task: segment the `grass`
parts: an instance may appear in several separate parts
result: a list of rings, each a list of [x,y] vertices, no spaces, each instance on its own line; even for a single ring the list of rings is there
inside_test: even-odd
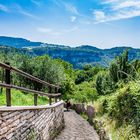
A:
[[[95,103],[94,101],[94,106],[96,114],[94,119],[97,121],[102,123],[104,125],[102,126],[107,133],[108,136],[113,140],[139,140],[139,139],[136,135],[134,131],[134,126],[127,124],[122,124],[121,126],[117,127],[117,121],[113,119],[108,117],[107,114],[103,114],[99,112],[103,109],[102,108],[100,104],[100,102],[96,101]]]
[[[27,106],[31,105],[30,106],[34,105],[34,98],[33,94],[25,93],[22,92],[18,90],[11,90],[11,98],[12,106]],[[0,106],[5,106],[6,104],[6,97],[5,88],[1,94],[0,92]],[[38,99],[38,105],[43,105],[48,104],[48,99],[45,97],[39,96]]]
[[[109,119],[106,115],[104,115],[102,116],[94,118],[97,120],[95,121],[102,122],[103,126],[102,126],[107,133],[107,135],[111,138],[109,139],[116,140],[139,140],[139,139],[135,134],[133,131],[134,131],[134,127],[132,125],[124,124],[122,126],[118,127],[116,127],[116,121],[114,120]]]

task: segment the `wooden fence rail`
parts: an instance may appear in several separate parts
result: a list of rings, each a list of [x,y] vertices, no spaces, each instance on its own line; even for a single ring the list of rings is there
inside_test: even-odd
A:
[[[49,98],[49,103],[51,106],[52,102],[52,98],[55,98],[55,102],[57,102],[57,98],[61,99],[61,93],[58,93],[58,92],[60,88],[60,86],[52,84],[49,83],[42,80],[27,73],[23,71],[18,69],[11,66],[10,65],[9,63],[1,63],[0,61],[0,67],[4,68],[5,70],[5,83],[1,83],[0,81],[0,86],[6,88],[6,102],[7,106],[11,106],[11,89],[15,89],[20,90],[26,92],[33,93],[34,95],[34,105],[37,106],[37,103],[38,95],[44,96],[48,96]],[[48,87],[49,91],[49,93],[44,93],[46,92],[37,91],[36,89],[32,90],[34,89],[30,89],[23,87],[21,87],[14,85],[9,84],[11,83],[11,71],[15,72],[20,75],[25,77],[33,81],[41,84]],[[52,93],[52,88],[56,89],[55,90],[55,93]]]

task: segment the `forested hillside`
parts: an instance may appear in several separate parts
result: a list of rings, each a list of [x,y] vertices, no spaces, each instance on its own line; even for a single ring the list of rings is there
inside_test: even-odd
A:
[[[129,60],[138,59],[140,59],[140,49],[136,49],[129,47],[125,46],[121,47],[116,47],[109,49],[100,49],[93,46],[86,45],[75,47],[71,47],[62,45],[50,44],[38,42],[34,42],[24,39],[20,38],[4,37],[0,37],[0,44],[4,46],[10,46],[21,49],[18,51],[22,52],[27,53],[31,56],[37,56],[46,55],[46,54],[53,58],[61,58],[61,59],[70,63],[74,65],[72,66],[75,68],[81,69],[84,65],[89,64],[93,65],[93,66],[97,65],[101,65],[107,67],[108,67],[110,63],[114,58],[122,53],[123,53],[124,50],[128,49],[129,51]]]
[[[59,84],[61,87],[61,91],[64,100],[69,99],[74,103],[81,103],[90,104],[94,105],[95,111],[96,112],[94,120],[99,121],[102,125],[106,131],[109,136],[114,140],[118,139],[121,140],[135,140],[140,139],[140,81],[140,60],[132,59],[131,55],[133,51],[129,54],[129,51],[125,51],[121,54],[117,51],[112,50],[112,53],[108,50],[108,55],[114,53],[118,55],[109,65],[108,67],[99,66],[85,65],[82,70],[73,69],[73,65],[60,59],[52,59],[49,55],[36,56],[42,54],[31,55],[32,52],[26,50],[7,47],[1,45],[0,52],[0,62],[10,62],[11,65],[16,67],[41,79],[47,81],[51,83]],[[12,101],[14,105],[30,105],[33,103],[28,93],[20,93],[16,91],[11,91],[13,92]],[[22,78],[13,74],[12,77],[12,83],[14,84],[32,88],[34,89],[35,84],[25,78]],[[5,105],[5,93],[4,88],[1,92],[0,97],[1,98],[0,103],[1,105]],[[0,69],[0,81],[4,81],[4,73],[2,69]],[[40,104],[47,104],[47,99],[40,97]],[[42,85],[38,85],[39,90],[47,92],[47,90]],[[76,48],[74,53],[80,53],[81,48],[79,49]],[[96,49],[99,56],[102,55]],[[86,47],[87,50],[92,48]],[[123,50],[125,48],[118,48]],[[97,55],[95,59],[98,59]],[[137,50],[137,54],[139,53]],[[131,59],[128,58],[131,57]]]
[[[64,60],[69,62],[69,63],[73,64],[74,68],[81,68],[85,65],[87,64],[96,65],[101,65],[107,67],[108,67],[110,63],[114,58],[122,53],[127,49],[129,50],[129,60],[135,59],[139,59],[140,57],[140,49],[135,49],[128,47],[118,47],[110,49],[104,49],[106,50],[99,49],[95,47],[89,46],[79,46],[81,47],[72,48],[68,48],[50,47],[41,47],[37,48],[27,49],[31,55],[35,55],[38,56],[42,55],[47,54],[53,58],[60,58]]]

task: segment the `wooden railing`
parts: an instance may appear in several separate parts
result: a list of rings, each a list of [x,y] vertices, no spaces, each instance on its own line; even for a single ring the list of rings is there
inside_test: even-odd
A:
[[[49,103],[51,106],[52,102],[52,98],[56,99],[55,100],[56,103],[58,98],[61,100],[61,93],[58,93],[58,92],[60,88],[60,86],[52,84],[49,83],[42,80],[27,73],[23,71],[18,69],[11,66],[10,65],[9,63],[1,63],[0,61],[0,67],[4,68],[5,70],[5,81],[4,83],[0,82],[0,86],[6,88],[6,104],[7,106],[11,106],[11,89],[15,89],[20,90],[26,92],[33,93],[34,95],[34,105],[37,106],[37,103],[38,95],[42,96],[46,96],[49,97]],[[48,87],[49,91],[49,93],[42,92],[34,89],[33,91],[33,89],[29,89],[27,88],[14,85],[11,84],[11,72],[14,72],[33,81],[34,82],[39,83],[43,85]],[[54,88],[55,89],[55,93],[52,93],[52,89]]]

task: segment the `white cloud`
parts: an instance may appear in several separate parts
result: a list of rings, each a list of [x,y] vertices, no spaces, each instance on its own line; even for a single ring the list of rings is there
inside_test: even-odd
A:
[[[52,32],[52,29],[48,28],[39,27],[37,30],[40,32],[44,33],[48,33]]]
[[[110,20],[116,20],[123,19],[132,18],[138,16],[140,16],[140,10],[135,10],[137,9],[133,10],[124,10],[123,12],[123,10],[116,14],[113,18],[113,15]]]
[[[65,33],[68,33],[76,31],[78,28],[79,27],[75,26],[74,27],[66,29],[65,29],[61,32]]]
[[[112,15],[108,15],[102,18],[100,16],[100,19],[98,18],[95,19],[95,23],[100,23],[112,21],[118,20],[131,18],[135,17],[140,16],[140,10],[129,10],[131,11],[127,10],[129,11],[123,11],[122,9],[122,11],[115,13]]]
[[[105,4],[107,8],[107,9],[98,10],[94,10],[93,12],[95,23],[99,23],[112,21],[117,20],[126,19],[135,17],[140,16],[140,0],[128,0],[130,1],[126,0],[122,1],[123,0],[105,0],[102,4],[104,5]]]
[[[41,1],[33,0],[31,0],[32,3],[39,7],[41,6]]]
[[[55,5],[61,8],[65,8],[65,10],[75,15],[80,15],[80,14],[76,6],[69,2],[68,2],[61,0],[51,0]]]
[[[64,35],[64,34],[76,31],[78,28],[79,27],[76,26],[69,28],[58,31],[50,28],[41,27],[37,28],[37,32],[38,31],[42,33],[54,36],[57,36]]]
[[[73,14],[78,15],[79,15],[79,13],[76,7],[73,5],[69,3],[63,3],[65,7],[65,9]]]
[[[129,0],[131,1],[126,1],[118,3],[118,4],[113,6],[113,10],[118,10],[124,8],[130,8],[131,7],[140,8],[140,1],[138,0],[139,1]]]
[[[56,36],[63,34],[60,32],[55,31],[52,29],[50,28],[40,27],[36,29],[38,30],[37,31],[41,32],[42,33],[51,35]]]
[[[117,2],[121,0],[103,0],[104,1],[101,3],[106,4]]]
[[[104,12],[100,10],[96,10],[92,12],[94,13],[93,14],[97,22],[98,21],[104,21],[106,17]]]
[[[36,16],[26,11],[22,10],[21,10],[18,12],[26,16],[36,19],[38,19]]]
[[[78,17],[72,16],[70,18],[71,23],[72,22],[74,22],[77,18]]]
[[[63,4],[61,1],[57,0],[51,0],[56,6],[61,7],[62,7],[62,3]]]
[[[33,14],[23,9],[20,5],[16,4],[15,7],[17,9],[18,13],[22,14],[22,15],[35,19],[39,20],[40,18]]]
[[[9,12],[9,9],[4,5],[0,4],[0,11],[7,12]]]

